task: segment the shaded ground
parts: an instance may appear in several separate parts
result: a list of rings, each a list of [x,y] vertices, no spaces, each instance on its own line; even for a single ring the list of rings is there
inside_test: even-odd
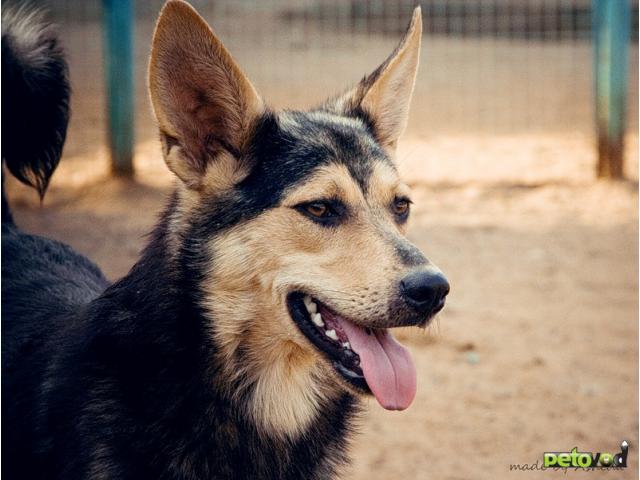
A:
[[[594,159],[588,140],[557,138],[442,138],[428,144],[408,138],[401,146],[404,173],[413,185],[416,207],[410,236],[447,274],[453,286],[450,300],[436,325],[425,334],[407,330],[399,335],[413,351],[419,372],[419,392],[414,405],[404,413],[387,413],[371,401],[362,422],[362,434],[353,441],[353,468],[345,478],[365,479],[412,478],[464,479],[473,478],[549,478],[549,473],[509,472],[510,463],[536,463],[545,451],[569,450],[575,446],[587,451],[617,451],[621,439],[632,442],[631,468],[625,472],[597,473],[598,478],[636,478],[638,455],[638,311],[637,188],[634,182],[612,183],[589,181]],[[171,177],[166,172],[154,142],[138,145],[138,181],[107,180],[105,155],[98,150],[92,158],[72,157],[63,162],[42,209],[32,193],[10,182],[9,189],[19,224],[26,230],[61,239],[97,261],[111,279],[129,270],[170,188]],[[563,159],[561,168],[531,169],[531,158]],[[637,175],[636,140],[630,139],[631,175]],[[501,164],[505,167],[491,174],[490,165]],[[591,475],[570,471],[568,476]]]

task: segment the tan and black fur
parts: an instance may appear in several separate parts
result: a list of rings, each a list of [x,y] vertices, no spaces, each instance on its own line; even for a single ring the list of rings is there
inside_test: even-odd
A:
[[[352,89],[309,112],[274,110],[264,101],[202,18],[186,2],[170,1],[163,7],[154,35],[149,71],[149,89],[167,165],[176,176],[175,190],[139,261],[124,278],[109,286],[94,265],[61,244],[20,232],[12,223],[3,224],[3,449],[7,478],[231,478],[329,478],[348,460],[348,440],[361,391],[342,378],[292,319],[291,294],[297,290],[313,296],[355,322],[372,329],[425,324],[432,314],[408,304],[399,292],[398,284],[410,271],[437,271],[405,237],[409,191],[398,175],[394,157],[397,141],[405,126],[419,58],[421,31],[420,9],[416,9],[407,34],[394,52],[379,68]],[[56,295],[33,295],[33,290],[57,281]],[[336,211],[334,216],[318,217],[318,203]],[[84,283],[95,286],[78,293]]]

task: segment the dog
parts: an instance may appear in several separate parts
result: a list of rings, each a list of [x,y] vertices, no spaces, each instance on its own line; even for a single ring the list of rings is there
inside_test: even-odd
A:
[[[416,391],[416,372],[410,353],[391,334],[392,327],[425,326],[443,307],[450,287],[445,277],[404,235],[411,207],[409,188],[399,179],[394,158],[398,138],[404,129],[418,65],[421,36],[421,9],[416,9],[407,32],[394,52],[374,71],[354,87],[309,111],[277,111],[269,107],[201,16],[186,2],[171,0],[163,6],[154,32],[148,75],[150,96],[167,167],[176,175],[175,188],[139,260],[123,278],[110,285],[97,266],[62,243],[19,231],[3,194],[2,237],[2,398],[3,472],[8,479],[332,479],[348,461],[349,442],[362,398],[373,395],[385,409],[402,410],[410,406]],[[31,16],[3,21],[3,162],[18,179],[36,188],[42,196],[60,156],[68,119],[67,67],[55,37]]]

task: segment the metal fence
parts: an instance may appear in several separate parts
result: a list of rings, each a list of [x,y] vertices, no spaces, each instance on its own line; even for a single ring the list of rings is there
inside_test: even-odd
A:
[[[421,64],[408,134],[423,137],[441,134],[493,135],[526,132],[577,132],[593,135],[594,109],[592,82],[591,1],[585,0],[434,0],[422,2],[425,31]],[[216,31],[268,101],[278,107],[307,107],[355,82],[378,65],[391,52],[407,24],[415,2],[410,0],[193,0],[194,5]],[[69,55],[74,97],[70,149],[105,143],[103,50],[100,0],[41,0],[58,24]],[[146,66],[154,22],[163,2],[159,0],[136,1],[135,50],[136,139],[155,137],[145,85]],[[638,0],[632,2],[628,128],[637,131],[638,103]]]

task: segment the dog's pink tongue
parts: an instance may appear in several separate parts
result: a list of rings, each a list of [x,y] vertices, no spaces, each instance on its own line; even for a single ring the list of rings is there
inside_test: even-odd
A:
[[[368,334],[364,329],[349,322],[342,322],[342,326],[347,334],[351,347],[360,357],[361,365],[367,384],[382,407],[389,410],[404,410],[410,405],[416,395],[416,372],[414,363],[408,350],[403,346],[386,330]]]

